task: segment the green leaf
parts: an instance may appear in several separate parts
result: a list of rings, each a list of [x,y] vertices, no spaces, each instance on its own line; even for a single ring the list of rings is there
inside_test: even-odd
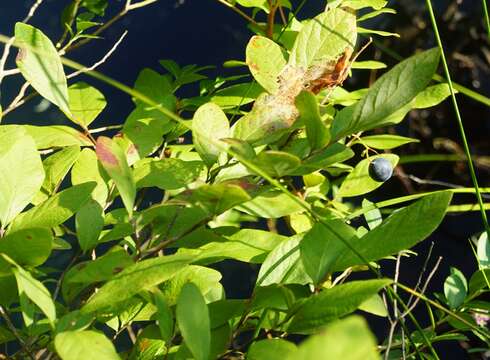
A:
[[[289,61],[289,64],[296,67],[301,67],[306,70],[311,66],[325,59],[331,60],[336,58],[345,51],[346,48],[354,48],[357,36],[356,27],[356,17],[353,13],[337,8],[325,12],[310,20],[303,27],[299,33],[294,44]]]
[[[213,296],[217,288],[221,292],[222,287],[219,283],[222,277],[221,273],[219,271],[206,267],[194,265],[189,265],[177,274],[171,279],[162,284],[160,287],[168,305],[173,306],[177,303],[178,297],[182,289],[187,283],[191,282],[199,288],[199,290],[207,302],[210,297],[212,301],[214,301]],[[197,259],[193,262],[197,262],[198,258]]]
[[[169,117],[163,114],[157,109],[140,103],[130,114],[126,120],[122,131],[127,138],[135,145],[139,157],[142,158],[156,151],[163,141],[163,135],[171,131],[175,126],[171,121]],[[174,96],[167,96],[161,101],[160,105],[170,111],[175,111],[176,103]]]
[[[55,147],[63,147],[76,145],[81,146],[93,146],[93,143],[82,133],[70,127],[58,125],[47,126],[43,126],[21,125],[34,140],[38,150],[47,149]],[[17,126],[16,124],[11,126]]]
[[[1,227],[4,228],[27,206],[41,187],[45,176],[40,156],[37,151],[33,140],[22,128],[1,126],[0,129],[0,217]]]
[[[97,201],[90,199],[76,214],[75,220],[77,237],[79,242],[80,248],[85,252],[96,247],[98,243],[99,236],[104,226],[104,218],[103,209]]]
[[[300,114],[300,118],[305,125],[307,137],[312,151],[325,147],[330,140],[330,133],[321,119],[317,101],[315,96],[311,93],[303,90],[296,98],[295,101],[296,106]]]
[[[255,197],[251,200],[246,202],[238,207],[238,209],[251,215],[263,218],[279,218],[304,211],[303,207],[285,194],[279,191],[269,190],[271,191],[266,191]]]
[[[438,84],[436,85],[430,86],[421,92],[415,97],[413,106],[417,109],[427,108],[432,107],[437,105],[443,101],[451,95],[450,89],[448,84]]]
[[[157,285],[171,278],[190,263],[194,259],[190,256],[184,255],[171,255],[162,257],[144,260],[128,267],[121,272],[114,276],[114,278],[102,286],[87,302],[82,308],[82,312],[91,312],[102,311],[128,299],[137,294],[143,290],[148,290]]]
[[[359,162],[351,173],[344,180],[337,194],[340,197],[350,197],[362,195],[370,192],[380,187],[384,183],[372,179],[369,173],[369,166],[372,161],[377,158],[385,158],[392,164],[393,168],[397,165],[399,158],[397,155],[391,154],[384,154],[370,157]]]
[[[345,319],[340,320],[328,325],[322,333],[313,336],[304,341],[299,347],[297,351],[291,354],[286,360],[334,359],[351,360],[380,360],[381,358],[376,349],[377,344],[375,336],[371,332],[365,320],[359,316],[351,316]]]
[[[229,137],[229,122],[225,114],[218,105],[212,103],[208,103],[198,108],[194,115],[192,123],[193,133],[193,141],[196,150],[208,167],[211,167],[214,163],[218,161],[219,156],[224,150],[224,146],[217,146],[215,141]]]
[[[382,150],[391,149],[410,143],[416,143],[421,142],[417,139],[416,139],[395,135],[386,134],[384,135],[375,135],[365,136],[361,138],[358,142],[363,144],[369,147]]]
[[[383,288],[393,282],[389,279],[377,279],[371,280],[353,281],[327,289],[322,290],[319,294],[313,295],[300,305],[299,309],[294,309],[295,313],[288,327],[288,332],[297,333],[309,333],[314,332],[321,328],[329,322],[336,320],[356,310],[363,302],[379,292]]]
[[[161,336],[163,340],[167,343],[173,338],[174,330],[174,323],[173,314],[166,301],[164,295],[159,291],[154,292],[154,301],[157,308],[156,320],[157,320],[160,331]]]
[[[293,99],[285,98],[283,94],[270,95],[264,92],[257,98],[251,111],[237,121],[233,127],[233,137],[242,140],[249,142],[251,145],[256,146],[267,144],[276,141],[282,136],[288,132],[293,131],[293,126],[297,118],[297,110],[293,103]]]
[[[302,175],[309,174],[316,171],[320,169],[324,169],[332,165],[348,160],[354,156],[354,152],[348,147],[340,143],[334,143],[320,150],[304,159],[300,167],[297,168],[293,173],[293,175]]]
[[[78,82],[68,87],[69,103],[69,107],[75,122],[85,128],[89,126],[105,108],[107,103],[103,94],[97,89],[84,82]]]
[[[371,60],[369,61],[355,61],[355,62],[351,64],[351,69],[367,69],[371,70],[378,69],[383,69],[387,67],[387,65],[383,63],[378,61]]]
[[[390,118],[394,113],[408,104],[429,84],[438,66],[440,54],[439,49],[435,48],[415,55],[401,62],[388,72],[379,78],[364,97],[356,104],[345,108],[337,114],[332,124],[331,132],[334,139],[338,139],[351,134],[361,131],[369,130],[378,127],[399,122],[400,118]]]
[[[80,154],[80,147],[76,145],[62,149],[47,158],[43,161],[43,165],[46,175],[41,190],[37,193],[35,198],[31,202],[36,205],[45,200],[51,195],[56,192],[68,172]]]
[[[217,91],[207,100],[210,101],[224,109],[229,108],[233,108],[245,105],[250,103],[254,101],[264,90],[260,85],[255,82],[250,83],[243,83],[232,85]],[[206,98],[200,98],[199,101],[206,100]]]
[[[71,187],[58,193],[42,203],[17,216],[9,228],[9,232],[17,231],[21,229],[39,227],[51,228],[61,224],[67,220],[77,212],[88,200],[92,191],[95,186],[95,182],[90,182]]]
[[[367,223],[368,227],[372,230],[381,224],[383,220],[382,219],[381,211],[377,208],[375,207],[374,203],[373,203],[366,199],[363,199],[362,203],[362,207],[365,208],[370,208],[374,206],[374,208],[368,211],[363,214]]]
[[[487,232],[483,232],[480,236],[477,243],[477,256],[479,264],[480,267],[484,269],[490,267],[490,241],[489,241]]]
[[[165,102],[167,97],[172,96],[172,86],[170,81],[169,76],[164,76],[149,68],[145,68],[140,72],[136,81],[135,80],[134,88],[139,92],[143,94],[158,103]],[[144,106],[148,105],[138,99],[134,99],[136,105],[141,104]]]
[[[161,160],[153,159],[146,159],[136,162],[133,173],[137,188],[153,187],[157,187],[163,190],[173,190],[182,188],[196,180],[204,169],[203,163],[199,161],[185,161],[175,158],[166,158]]]
[[[88,182],[95,182],[96,186],[92,193],[92,198],[97,201],[104,207],[108,196],[108,188],[103,176],[101,166],[97,159],[95,152],[91,149],[87,148],[83,149],[73,167],[71,173],[71,180],[72,184],[76,185]]]
[[[246,202],[252,198],[249,195],[242,186],[231,183],[219,183],[217,184],[207,185],[207,184],[194,189],[188,198],[192,202],[199,206],[210,214],[218,215],[236,206]]]
[[[197,258],[196,263],[203,264],[207,264],[217,262],[226,259],[233,259],[244,262],[251,263],[262,263],[269,252],[282,242],[287,240],[288,238],[280,235],[264,231],[252,229],[242,229],[227,238],[227,241],[219,242],[211,242],[198,248],[202,251]],[[185,249],[180,249],[179,252],[185,252]]]
[[[39,94],[59,107],[65,114],[70,114],[68,99],[68,94],[67,83],[60,57],[55,47],[46,35],[32,26],[18,22],[15,26],[15,45],[19,47],[19,51],[16,60],[17,66],[24,77]]]
[[[192,283],[188,283],[183,287],[179,296],[176,308],[176,316],[179,327],[186,345],[190,350],[196,360],[207,360],[210,353],[211,336],[209,314],[207,306],[203,297],[200,292],[198,287]]]
[[[387,317],[388,315],[387,309],[382,297],[377,294],[364,301],[359,307],[360,310],[379,316],[383,317]]]
[[[328,222],[328,227],[321,223],[316,223],[304,236],[300,244],[301,261],[307,273],[313,281],[315,285],[321,284],[332,270],[333,265],[339,256],[343,254],[345,246],[342,240],[347,241],[357,237],[354,229],[340,220],[333,220]]]
[[[126,155],[123,150],[116,141],[107,137],[101,136],[97,139],[96,150],[97,158],[114,182],[120,194],[126,209],[131,218],[132,215],[134,203],[136,195],[136,188],[132,172],[128,165]]]
[[[446,297],[448,304],[451,309],[455,309],[459,307],[463,304],[465,299],[468,292],[468,286],[467,281],[463,273],[456,268],[452,267],[450,269],[450,275],[446,279],[444,283],[444,293]]]
[[[52,324],[56,319],[56,311],[54,303],[49,292],[41,282],[32,277],[32,275],[14,262],[8,258],[2,255],[4,259],[11,263],[13,265],[12,270],[16,280],[20,298],[21,300],[21,307],[27,303],[27,298],[37,305]],[[25,315],[23,319],[26,319]]]
[[[300,237],[292,237],[290,240],[282,242],[273,250],[269,254],[260,269],[257,279],[256,286],[265,286],[273,284],[308,284],[312,282],[305,270],[300,255],[299,246],[301,239]]]
[[[286,175],[290,174],[300,165],[301,161],[298,157],[289,153],[280,151],[272,150],[262,151],[254,160],[254,163],[271,176],[274,177],[282,177]]]
[[[253,36],[248,43],[246,50],[246,62],[252,74],[257,81],[264,89],[270,93],[276,93],[278,89],[278,76],[286,64],[285,56],[280,46],[268,38],[260,36]]]
[[[94,260],[82,262],[69,269],[63,279],[62,288],[63,297],[67,302],[71,302],[81,291],[89,285],[109,280],[119,273],[125,268],[133,264],[133,261],[130,255],[123,249],[119,247],[114,247],[108,252]]]
[[[34,267],[43,264],[47,259],[51,253],[53,246],[53,238],[51,233],[48,229],[42,228],[30,228],[11,233],[0,239],[0,253],[6,254],[18,264],[21,265],[33,266]]]
[[[104,15],[105,11],[106,8],[108,4],[107,0],[83,0],[82,5],[90,11],[97,15],[102,16]]]
[[[295,353],[298,350],[295,344],[285,340],[281,339],[271,339],[269,340],[261,340],[253,343],[249,348],[247,352],[247,360],[283,360]]]
[[[54,346],[58,354],[62,360],[85,360],[89,359],[110,360],[121,360],[112,342],[106,338],[104,334],[90,330],[85,330],[83,331],[67,331],[57,334],[54,341]]]
[[[432,233],[437,227],[443,219],[452,196],[451,192],[440,192],[423,198],[412,204],[393,213],[378,226],[359,239],[352,242],[351,245],[368,261],[375,261],[387,256],[393,255],[404,249],[409,249]],[[365,264],[357,255],[346,249],[346,253],[338,259],[334,267],[336,271],[344,270],[351,266]]]

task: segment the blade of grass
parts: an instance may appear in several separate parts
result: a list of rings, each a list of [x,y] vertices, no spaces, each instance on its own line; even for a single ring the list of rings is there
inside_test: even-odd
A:
[[[484,19],[487,31],[487,35],[489,41],[490,39],[490,22],[488,8],[486,2],[486,0],[482,0],[482,4],[484,15]]]
[[[436,39],[440,52],[445,75],[451,94],[451,98],[458,125],[459,132],[462,139],[464,151],[467,158],[467,161],[473,185],[476,191],[475,194],[480,208],[480,212],[484,227],[490,239],[490,227],[487,218],[475,171],[463,123],[455,93],[452,83],[448,65],[445,54],[436,19],[432,5],[431,0],[426,0],[426,4],[429,12],[430,18]]]

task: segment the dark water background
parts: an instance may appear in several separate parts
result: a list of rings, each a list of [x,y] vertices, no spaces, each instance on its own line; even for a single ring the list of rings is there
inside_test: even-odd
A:
[[[209,72],[209,76],[231,74],[237,70],[222,69],[221,64],[228,59],[244,60],[244,50],[251,34],[241,18],[214,0],[163,0],[151,6],[132,12],[106,32],[104,40],[97,40],[68,55],[83,64],[89,65],[102,57],[127,28],[129,34],[111,58],[97,70],[130,86],[143,68],[148,67],[164,72],[157,62],[161,59],[173,59],[180,64],[217,65],[217,69]],[[483,228],[477,212],[460,215],[448,215],[436,232],[416,249],[420,256],[403,260],[401,268],[402,282],[415,285],[431,241],[435,244],[431,264],[441,255],[444,259],[427,292],[442,291],[442,285],[451,265],[459,268],[469,277],[477,267],[468,242],[469,237]],[[485,45],[480,36],[473,36],[470,32],[483,33],[481,4],[480,0],[463,0],[459,5],[455,14],[440,23],[444,42],[449,53],[459,52],[474,58],[477,65],[471,68],[462,67],[456,62],[450,63],[456,80],[488,96],[490,92],[489,69],[481,50]],[[416,48],[428,48],[435,45],[432,33],[422,26],[430,27],[425,15],[423,1],[407,1],[393,3],[400,15],[382,17],[369,27],[381,27],[402,33],[402,39],[392,41],[392,48],[405,56],[412,54]],[[489,109],[473,101],[459,96],[473,154],[489,154],[488,136],[490,128]],[[425,120],[432,132],[417,146],[428,152],[433,152],[431,138],[446,137],[460,143],[455,120],[449,102],[426,114]],[[109,104],[95,123],[94,127],[122,123],[133,108],[129,96],[88,78],[79,78],[91,83],[104,93]],[[249,296],[256,276],[248,266],[235,262],[227,262],[220,265],[228,297],[237,298]],[[422,178],[428,173],[435,174],[435,178],[471,187],[467,169],[463,166],[425,164],[406,166],[405,170]],[[64,123],[65,119],[54,108],[40,113],[34,111],[39,102],[38,98],[5,117],[3,123],[28,123],[33,124]],[[59,14],[68,1],[46,0],[31,22],[54,40],[60,37]],[[1,0],[0,5],[0,33],[11,36],[15,22],[24,17],[32,1],[18,0]],[[400,182],[394,179],[370,197],[376,201],[406,194]],[[10,77],[3,83],[2,104],[9,103],[22,83],[21,77]],[[442,359],[467,359],[465,353],[455,344],[436,345]],[[299,15],[300,19],[310,17],[322,11],[321,1],[309,1]],[[387,328],[386,321],[369,316],[373,329],[382,340],[385,336]],[[447,12],[452,1],[435,0],[437,14]],[[489,170],[478,168],[481,186],[489,184]],[[123,6],[123,1],[109,0],[112,9],[107,15]],[[396,130],[403,135],[411,135],[406,121]],[[386,265],[386,276],[392,276],[393,262]],[[360,85],[364,78],[348,82],[347,87]],[[197,95],[195,89],[182,92],[183,97]],[[393,65],[393,60],[383,56],[382,60]],[[467,197],[465,202],[474,202],[473,197]],[[417,315],[426,318],[423,309]],[[407,152],[418,152],[412,146]],[[420,26],[414,33],[415,24]],[[11,61],[8,68],[14,67]]]

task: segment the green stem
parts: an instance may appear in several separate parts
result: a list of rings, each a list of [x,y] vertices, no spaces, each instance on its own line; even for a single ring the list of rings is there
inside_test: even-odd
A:
[[[463,142],[464,151],[466,155],[472,181],[474,187],[476,191],[476,197],[480,207],[480,211],[484,227],[490,239],[490,227],[487,218],[475,171],[474,166],[466,136],[462,119],[452,83],[448,65],[444,51],[443,46],[434,12],[432,6],[431,0],[426,0],[427,5],[432,25],[438,46],[440,50],[444,71],[451,94],[451,98],[458,124],[459,131]]]
[[[487,36],[490,41],[490,23],[488,7],[487,8],[486,0],[482,0],[482,5],[484,14],[484,18],[487,31]]]

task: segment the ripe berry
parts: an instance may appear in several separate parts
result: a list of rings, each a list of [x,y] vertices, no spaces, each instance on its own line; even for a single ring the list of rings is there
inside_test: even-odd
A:
[[[376,180],[374,181],[384,182],[391,178],[393,173],[393,169],[392,165],[389,160],[380,157],[375,159],[370,163],[369,168],[369,173],[372,179]]]

